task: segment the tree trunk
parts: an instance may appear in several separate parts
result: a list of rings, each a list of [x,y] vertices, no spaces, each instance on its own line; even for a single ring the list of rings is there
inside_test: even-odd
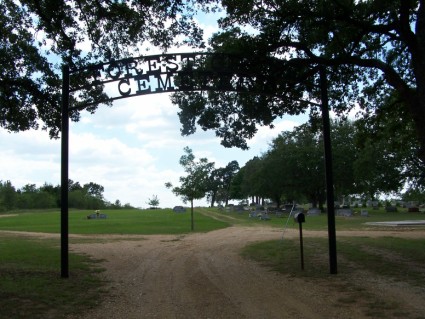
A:
[[[215,190],[212,194],[211,198],[211,202],[210,207],[214,207],[216,197],[216,193]]]
[[[193,203],[193,198],[191,201],[191,231],[194,231],[194,218]]]
[[[418,156],[425,164],[425,3],[421,1],[419,7],[415,31],[416,31],[417,41],[415,41],[412,48],[411,46],[413,71],[416,79],[416,94],[414,94],[414,98],[410,98],[409,101],[408,106],[414,120],[420,148]]]

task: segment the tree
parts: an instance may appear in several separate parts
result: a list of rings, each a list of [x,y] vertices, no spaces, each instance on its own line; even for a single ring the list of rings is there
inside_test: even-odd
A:
[[[56,197],[52,194],[46,191],[41,188],[37,188],[35,184],[27,184],[21,188],[18,192],[17,201],[17,207],[24,209],[35,209],[52,208],[57,207]]]
[[[96,183],[90,182],[91,183],[84,184],[83,187],[84,192],[88,195],[94,197],[98,199],[103,200],[103,196],[104,188],[103,186]]]
[[[370,139],[365,141],[362,148],[358,150],[358,157],[353,166],[355,179],[355,184],[358,193],[362,194],[366,198],[373,200],[381,193],[386,193],[386,194],[400,190],[403,185],[402,164],[397,156],[393,156],[392,152],[388,152],[385,141],[371,141]]]
[[[242,167],[241,167],[237,173],[235,175],[232,180],[230,187],[230,198],[234,199],[238,199],[242,201],[246,201],[249,196],[249,192],[245,186],[246,186],[245,181],[245,174],[247,174],[247,170],[246,165]]]
[[[122,205],[120,200],[118,199],[117,199],[112,206],[113,208],[118,209],[122,208]]]
[[[425,194],[423,191],[423,190],[409,188],[403,195],[402,193],[402,200],[406,202],[413,201],[420,203],[421,203],[425,202]]]
[[[392,172],[388,182],[399,188],[404,184],[408,184],[408,187],[414,189],[416,188],[421,189],[425,186],[425,163],[417,156],[420,146],[415,133],[414,123],[404,104],[400,102],[395,96],[389,96],[381,107],[379,111],[373,114],[369,114],[356,122],[356,126],[357,134],[356,143],[360,150],[361,155],[366,156],[373,152],[377,162],[381,162],[384,157],[392,164],[388,165],[383,163],[379,164],[384,172]],[[368,152],[369,148],[375,149]],[[373,161],[372,157],[369,161]]]
[[[229,162],[224,169],[222,177],[222,186],[220,190],[219,196],[221,200],[227,207],[229,199],[231,199],[231,194],[230,190],[233,179],[239,170],[240,169],[239,165],[237,161],[233,160],[233,161]]]
[[[54,186],[51,184],[45,183],[38,189],[42,192],[48,193],[50,195],[54,198],[55,202],[55,207],[60,207],[61,203],[61,193],[60,195],[61,186],[59,185]]]
[[[273,120],[285,114],[298,114],[310,107],[312,116],[318,114],[318,105],[313,103],[320,99],[317,77],[320,68],[326,67],[328,73],[330,102],[334,110],[339,113],[358,105],[366,110],[373,111],[380,108],[385,98],[395,93],[398,99],[404,103],[414,122],[416,135],[420,146],[418,156],[425,162],[425,40],[425,0],[388,0],[384,1],[318,0],[249,1],[231,0],[199,0],[203,3],[221,3],[226,11],[226,16],[220,20],[221,33],[214,35],[210,42],[212,52],[239,55],[241,63],[232,66],[241,74],[254,75],[241,82],[246,91],[263,92],[262,95],[219,92],[194,92],[174,94],[173,101],[182,109],[179,113],[183,134],[190,134],[196,131],[196,124],[205,129],[213,129],[222,139],[225,146],[247,147],[245,139],[251,138],[256,131],[256,125],[272,125]],[[220,79],[211,79],[218,84]]]
[[[209,177],[208,184],[208,190],[206,194],[207,195],[207,199],[210,203],[210,207],[214,207],[216,201],[221,202],[217,197],[222,183],[223,170],[225,170],[223,168],[219,168],[217,169],[213,169]]]
[[[358,158],[360,150],[356,146],[355,141],[357,132],[355,123],[349,120],[334,120],[331,124],[332,154],[333,152],[333,171],[334,183],[335,197],[343,204],[349,195],[356,194],[355,175],[354,169],[353,167]]]
[[[258,184],[258,187],[256,187],[256,192],[261,195],[262,198],[268,198],[273,200],[277,207],[280,207],[284,193],[284,185],[287,176],[283,176],[284,172],[282,165],[283,164],[280,159],[270,153],[264,153],[261,157],[258,163],[258,169],[255,173],[254,178]],[[257,200],[256,202],[258,205],[259,203]]]
[[[402,108],[395,108],[389,104],[384,104],[381,111],[370,117],[364,118],[356,122],[356,137],[357,159],[353,164],[355,180],[355,186],[358,192],[368,199],[375,200],[380,193],[389,193],[399,191],[404,185],[421,183],[421,174],[417,173],[423,170],[423,165],[415,153],[418,148],[417,141],[412,133],[412,122],[405,117],[398,115]]]
[[[83,188],[78,181],[76,182],[72,181],[74,180],[69,179],[68,182],[68,188],[69,192],[80,190],[83,190]]]
[[[239,165],[237,161],[231,161],[223,168],[214,169],[211,173],[209,179],[209,183],[207,195],[212,207],[214,207],[215,202],[223,203],[227,206],[228,202],[230,198],[230,186],[233,178],[239,169]]]
[[[10,180],[3,182],[0,181],[0,210],[8,211],[14,209],[16,206],[17,193],[15,188],[12,184]]]
[[[288,131],[282,133],[271,143],[271,150],[268,154],[268,162],[274,163],[269,170],[269,181],[276,189],[280,191],[280,195],[287,199],[290,203],[295,200],[298,202],[305,198],[312,203],[313,207],[322,207],[325,199],[325,182],[324,161],[322,141],[322,136],[313,129],[311,125],[307,123],[295,128],[292,132]]]
[[[148,42],[165,50],[173,45],[185,43],[193,45],[202,43],[202,32],[193,20],[194,9],[196,5],[193,0],[185,1],[186,7],[178,0],[139,1],[81,0],[60,1],[56,0],[2,0],[0,5],[0,53],[0,127],[15,132],[40,127],[49,130],[50,136],[56,137],[60,129],[61,81],[61,63],[67,64],[74,68],[80,68],[92,63],[123,58],[135,53],[141,53],[140,46]],[[88,103],[93,104],[87,110],[94,112],[100,101],[106,98],[102,87],[87,86],[87,90],[81,94],[70,99],[73,106],[82,107]],[[73,112],[71,118],[78,121],[79,116],[78,112]]]
[[[261,182],[260,180],[261,174],[259,173],[261,169],[261,158],[257,156],[246,162],[236,175],[233,182],[231,187],[232,191],[232,198],[241,199],[251,198],[251,203],[259,204],[259,200],[262,196],[261,195],[260,186]]]
[[[155,209],[159,206],[159,202],[160,203],[158,198],[157,195],[152,195],[152,198],[149,198],[147,204],[152,208],[150,209]]]
[[[37,191],[37,189],[36,184],[28,184],[24,185],[21,189],[22,193],[36,193]]]
[[[165,184],[166,187],[171,189],[174,194],[181,196],[184,203],[189,202],[191,203],[191,230],[194,231],[194,224],[193,201],[196,199],[200,199],[204,197],[206,192],[208,189],[209,176],[214,166],[214,163],[209,163],[206,158],[202,158],[195,162],[195,157],[192,151],[189,147],[185,147],[184,150],[185,154],[181,156],[179,163],[183,166],[184,170],[187,175],[179,178],[180,186],[173,187],[173,185],[169,182]]]

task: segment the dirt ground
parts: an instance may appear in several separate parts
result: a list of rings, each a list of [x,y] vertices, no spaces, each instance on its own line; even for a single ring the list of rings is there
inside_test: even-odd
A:
[[[345,318],[425,318],[425,289],[412,287],[370,278],[359,273],[358,281],[367,291],[364,297],[351,302],[343,299],[350,296],[341,291],[344,279],[342,275],[333,275],[325,280],[311,279],[279,274],[253,261],[246,260],[240,256],[240,249],[246,244],[256,241],[282,238],[282,230],[265,227],[247,227],[235,226],[211,232],[176,236],[153,235],[149,236],[111,236],[117,240],[108,240],[97,243],[72,244],[71,249],[104,260],[102,265],[107,270],[102,274],[109,282],[109,293],[97,308],[92,310],[78,319],[138,318],[171,318],[175,319],[202,318],[256,318]],[[365,307],[370,300],[376,298],[399,304],[395,312],[388,311],[384,317],[371,314]],[[404,231],[393,230],[381,232],[363,232],[349,233],[339,232],[337,236],[354,235],[381,236],[424,237],[425,231]],[[304,236],[327,236],[327,232],[307,232]],[[287,238],[298,236],[297,231],[287,230],[284,235]]]

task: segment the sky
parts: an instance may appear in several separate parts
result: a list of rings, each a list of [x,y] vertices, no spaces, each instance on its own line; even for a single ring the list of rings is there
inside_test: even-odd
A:
[[[70,124],[69,173],[69,178],[83,185],[92,181],[105,187],[104,198],[112,203],[118,199],[121,203],[143,208],[149,207],[147,203],[154,195],[158,197],[160,207],[171,207],[184,204],[182,200],[165,187],[165,183],[170,182],[177,187],[179,177],[185,174],[179,163],[185,146],[191,147],[197,160],[204,157],[215,164],[215,168],[224,167],[231,161],[236,160],[241,167],[250,159],[268,150],[270,142],[284,130],[292,130],[295,126],[307,122],[307,115],[284,117],[274,122],[275,129],[259,127],[259,131],[248,143],[250,149],[246,151],[235,148],[224,148],[213,131],[198,130],[195,134],[188,137],[181,136],[180,131],[181,126],[177,113],[179,108],[170,102],[169,93],[163,93],[129,98],[115,101],[112,107],[100,106],[94,115],[83,111],[80,122]],[[46,131],[34,130],[17,133],[10,133],[0,127],[0,143],[2,150],[0,160],[0,180],[5,181],[10,180],[17,190],[28,184],[34,184],[38,187],[46,183],[56,185],[60,185],[60,140],[51,140]],[[205,31],[205,38],[209,38],[217,28],[215,20],[210,17],[203,17],[201,23]],[[202,206],[208,205],[205,199],[195,201],[195,205]],[[180,48],[168,52],[191,52],[192,50],[185,48]],[[150,54],[158,53],[151,49]]]
[[[194,135],[183,137],[180,133],[180,123],[177,113],[179,108],[170,102],[168,94],[154,94],[115,101],[112,107],[101,106],[95,114],[83,113],[80,122],[70,123],[69,178],[82,184],[94,182],[105,187],[104,198],[113,203],[118,199],[123,204],[128,203],[135,207],[147,208],[149,199],[156,195],[160,202],[160,207],[171,207],[184,204],[180,198],[175,196],[164,184],[170,182],[177,187],[179,177],[185,175],[179,161],[185,146],[189,146],[197,159],[205,157],[218,168],[226,166],[231,160],[236,160],[241,167],[250,159],[268,150],[270,142],[283,130],[290,130],[307,120],[306,116],[286,117],[275,122],[275,129],[260,127],[258,133],[248,143],[250,149],[246,151],[236,148],[224,148],[213,131],[198,130]],[[17,133],[10,133],[0,128],[0,143],[2,148],[0,181],[10,180],[17,189],[27,184],[35,184],[39,187],[46,182],[55,185],[60,184],[60,140],[51,140],[46,131],[34,130]],[[197,200],[194,205],[202,206],[207,205],[206,200]]]

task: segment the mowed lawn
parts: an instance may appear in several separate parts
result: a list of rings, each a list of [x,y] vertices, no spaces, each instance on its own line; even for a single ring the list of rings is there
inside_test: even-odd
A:
[[[119,210],[107,210],[100,212],[107,215],[107,219],[87,219],[87,216],[94,213],[91,211],[84,211],[70,210],[69,215],[69,232],[73,234],[179,234],[191,232],[191,216],[189,208],[185,213],[176,213],[169,209],[146,210],[132,209],[121,209]],[[59,211],[50,211],[46,212],[40,211],[33,212],[30,211],[26,212],[19,212],[10,216],[0,218],[0,230],[55,233],[60,233],[60,223],[61,215]],[[194,231],[199,232],[205,232],[230,226],[228,222],[215,219],[201,214],[195,209],[194,214]]]
[[[191,232],[191,218],[190,209],[183,213],[176,213],[169,209],[146,210],[136,209],[122,209],[118,210],[105,210],[100,212],[107,215],[107,219],[87,219],[88,215],[93,214],[93,211],[69,210],[69,233],[75,234],[182,234]],[[249,212],[236,212],[207,208],[194,208],[194,232],[206,232],[236,224],[248,226],[253,225],[266,225],[279,228],[298,228],[297,224],[289,214],[285,214],[280,217],[270,214],[270,220],[262,221],[257,218],[249,218]],[[29,211],[10,213],[8,217],[0,217],[0,230],[55,233],[60,233],[60,224],[61,214],[59,210],[49,211]],[[397,212],[388,213],[382,208],[378,210],[369,210],[369,217],[362,217],[359,213],[360,209],[354,209],[355,213],[352,217],[335,216],[336,230],[370,230],[378,227],[365,224],[369,222],[375,222],[409,220],[425,220],[425,213],[407,213],[405,209],[401,209]],[[328,222],[326,213],[319,216],[307,216],[303,228],[307,230],[327,230]]]
[[[3,234],[0,231],[0,319],[23,318],[38,318],[49,319],[64,318],[68,315],[77,315],[99,304],[101,297],[106,291],[104,287],[105,283],[98,274],[104,270],[99,266],[99,261],[84,255],[80,255],[70,252],[69,259],[72,268],[70,279],[60,278],[60,263],[59,244],[57,239],[42,239]]]
[[[340,216],[335,216],[335,226],[337,231],[348,230],[356,231],[361,230],[372,230],[376,229],[385,230],[391,229],[391,227],[385,227],[372,225],[367,223],[412,220],[425,221],[425,213],[421,212],[409,213],[406,208],[398,208],[398,212],[386,212],[384,207],[376,210],[372,209],[368,209],[368,217],[364,217],[360,215],[361,208],[353,208],[354,215],[350,217]],[[283,229],[292,228],[298,229],[298,225],[291,214],[285,213],[278,217],[272,213],[269,214],[270,220],[261,220],[258,218],[249,218],[249,211],[237,212],[230,210],[223,210],[207,208],[199,208],[200,212],[219,219],[231,222],[233,224],[238,224],[247,226],[252,225],[266,225]],[[306,215],[303,225],[304,230],[324,231],[328,231],[328,217],[326,213],[314,216]],[[425,228],[425,224],[424,226],[414,227],[416,228]]]

